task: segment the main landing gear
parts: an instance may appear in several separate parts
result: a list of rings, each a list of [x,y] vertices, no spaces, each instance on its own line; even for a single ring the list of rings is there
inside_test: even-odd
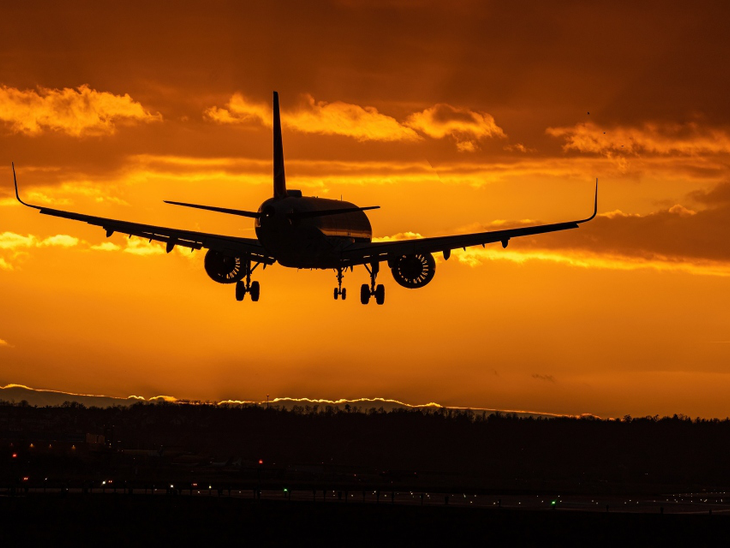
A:
[[[337,274],[336,275],[337,277],[338,287],[334,289],[334,298],[336,301],[340,295],[342,300],[346,300],[346,288],[342,288],[342,283],[344,276],[344,268],[337,268],[336,270]]]
[[[251,273],[258,267],[259,263],[256,263],[252,268],[250,259],[244,263],[245,273],[245,283],[242,279],[236,282],[236,301],[242,301],[247,293],[249,293],[252,301],[256,302],[259,300],[260,292],[260,285],[258,281],[251,281]]]
[[[369,266],[366,264],[365,266],[369,273],[371,280],[370,285],[364,283],[361,287],[361,303],[365,305],[369,303],[371,296],[374,296],[377,304],[379,305],[383,305],[385,300],[385,290],[384,285],[380,284],[376,286],[376,278],[379,271],[379,263],[375,262]]]

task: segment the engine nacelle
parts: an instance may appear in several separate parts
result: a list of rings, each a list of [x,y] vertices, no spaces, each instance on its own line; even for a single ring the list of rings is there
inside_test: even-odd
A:
[[[427,254],[408,255],[402,256],[388,261],[393,277],[398,284],[404,287],[412,289],[420,288],[428,284],[434,278],[436,265],[432,254]]]
[[[211,249],[205,254],[204,263],[205,270],[209,277],[215,281],[222,284],[234,283],[241,280],[245,276],[248,263],[244,258],[236,256],[231,256]]]

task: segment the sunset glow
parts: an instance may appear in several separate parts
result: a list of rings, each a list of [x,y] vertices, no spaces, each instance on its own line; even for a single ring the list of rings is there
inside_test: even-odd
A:
[[[656,7],[624,1],[604,6],[515,5],[477,1],[409,3],[336,0],[313,9],[302,3],[123,7],[91,2],[0,9],[9,24],[0,38],[4,59],[0,80],[0,140],[2,147],[0,198],[0,385],[19,384],[80,394],[245,402],[280,398],[329,401],[383,398],[404,403],[606,416],[674,414],[725,418],[730,412],[730,113],[727,107],[728,8],[718,2]],[[355,293],[369,279],[362,266],[345,275],[346,302],[332,300],[333,271],[299,271],[275,265],[256,271],[262,300],[236,303],[232,287],[213,283],[203,269],[204,251],[166,250],[164,245],[37,213],[15,201],[10,163],[15,162],[22,197],[30,202],[96,216],[251,238],[255,237],[252,219],[165,205],[163,199],[255,211],[272,194],[271,112],[273,90],[280,93],[287,185],[306,194],[382,208],[368,213],[376,240],[437,236],[586,218],[592,211],[595,179],[599,186],[598,217],[577,229],[455,251],[448,261],[436,253],[437,275],[427,287],[410,291],[397,285],[384,264],[378,279],[389,291],[385,306],[361,306]]]

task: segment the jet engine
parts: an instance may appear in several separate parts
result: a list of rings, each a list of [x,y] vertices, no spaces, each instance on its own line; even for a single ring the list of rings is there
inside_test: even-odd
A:
[[[246,274],[247,263],[242,257],[228,255],[211,249],[205,254],[204,263],[205,270],[209,277],[215,281],[222,284],[233,283],[241,280]]]
[[[435,260],[431,254],[406,255],[388,261],[393,277],[398,284],[404,287],[412,289],[420,288],[428,284],[433,278],[435,274]]]

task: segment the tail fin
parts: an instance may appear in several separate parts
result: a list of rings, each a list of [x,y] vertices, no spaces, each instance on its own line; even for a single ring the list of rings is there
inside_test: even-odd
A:
[[[282,198],[287,196],[284,165],[283,149],[279,107],[279,99],[278,94],[275,90],[273,93],[273,110],[274,164],[273,170],[274,184],[274,198]]]

